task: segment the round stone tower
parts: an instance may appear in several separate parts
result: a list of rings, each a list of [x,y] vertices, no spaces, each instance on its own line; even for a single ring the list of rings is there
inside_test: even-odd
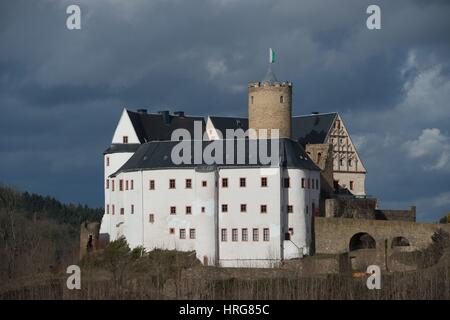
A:
[[[278,129],[280,138],[291,138],[292,92],[292,86],[291,82],[279,82],[276,78],[271,69],[270,69],[262,82],[250,83],[248,87],[248,108],[249,128],[254,129],[258,137],[260,137],[259,129],[267,129],[267,138],[272,137],[271,132],[272,129]]]

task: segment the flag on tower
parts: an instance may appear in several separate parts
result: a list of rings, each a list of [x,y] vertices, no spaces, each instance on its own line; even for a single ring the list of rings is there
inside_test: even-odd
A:
[[[269,50],[269,63],[274,63],[275,61],[275,53],[272,49],[271,47]]]

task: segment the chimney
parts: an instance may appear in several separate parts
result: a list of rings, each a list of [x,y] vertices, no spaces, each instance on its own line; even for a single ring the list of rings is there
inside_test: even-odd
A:
[[[147,109],[137,109],[137,112],[141,114],[147,114]]]
[[[164,122],[164,124],[168,125],[170,122],[170,118],[169,111],[165,110],[163,111],[158,111],[159,114],[162,115],[162,118]]]

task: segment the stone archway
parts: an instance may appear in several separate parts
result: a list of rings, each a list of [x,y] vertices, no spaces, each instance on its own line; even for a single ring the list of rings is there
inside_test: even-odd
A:
[[[349,251],[353,251],[363,249],[375,249],[376,247],[376,242],[374,238],[369,234],[364,232],[360,232],[353,235],[350,240],[349,245]]]

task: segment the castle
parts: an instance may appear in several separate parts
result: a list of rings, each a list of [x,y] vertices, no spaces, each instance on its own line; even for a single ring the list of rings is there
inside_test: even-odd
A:
[[[182,112],[161,111],[157,113],[149,113],[144,109],[133,111],[124,109],[112,139],[111,145],[104,153],[105,179],[105,211],[100,228],[100,237],[115,240],[124,235],[131,247],[142,246],[150,250],[156,248],[195,252],[197,257],[203,264],[227,267],[274,267],[284,261],[314,254],[317,240],[314,236],[314,221],[322,217],[343,217],[342,211],[351,212],[349,202],[356,213],[370,219],[398,220],[399,212],[377,210],[376,200],[366,199],[365,186],[366,171],[341,117],[338,113],[315,113],[301,116],[292,116],[292,83],[278,81],[270,68],[264,80],[248,84],[248,118],[217,117],[212,115],[207,118],[187,116]],[[220,160],[214,165],[203,160],[179,164],[173,162],[173,151],[181,141],[172,140],[172,134],[181,129],[194,137],[199,133],[204,139],[183,141],[202,152],[215,148],[214,158]],[[232,142],[244,145],[244,155],[235,147],[216,146],[215,142],[223,142],[226,130],[246,132],[247,136],[234,136]],[[276,160],[268,163],[261,158],[261,147],[277,153]],[[404,212],[404,220],[415,220],[415,212]],[[252,142],[257,142],[257,152],[252,152]],[[237,161],[241,155],[244,162]]]

